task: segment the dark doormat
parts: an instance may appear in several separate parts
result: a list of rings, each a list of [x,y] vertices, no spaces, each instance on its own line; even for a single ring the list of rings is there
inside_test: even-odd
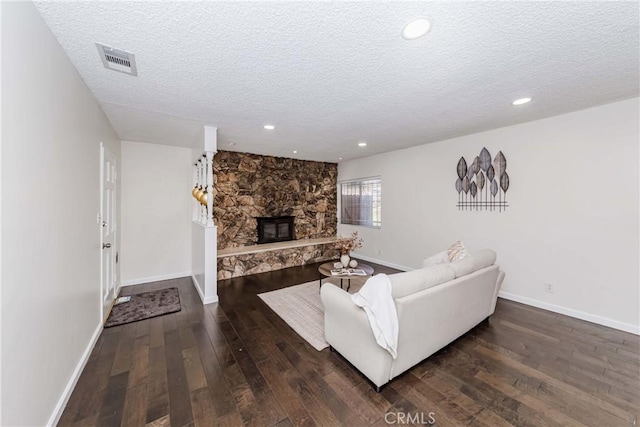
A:
[[[161,290],[131,295],[131,301],[114,305],[108,318],[104,326],[106,328],[126,324],[171,313],[181,311],[181,305],[178,289],[174,287]]]

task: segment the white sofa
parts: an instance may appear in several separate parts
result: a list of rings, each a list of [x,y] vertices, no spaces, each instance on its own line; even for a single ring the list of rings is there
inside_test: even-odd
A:
[[[460,261],[426,267],[411,271],[389,275],[399,323],[397,358],[393,359],[388,351],[379,346],[376,342],[364,310],[353,303],[350,294],[330,283],[325,283],[321,289],[321,297],[324,307],[325,338],[332,348],[339,353],[375,384],[378,391],[380,387],[461,336],[493,314],[504,274],[495,263],[496,255],[494,251],[486,249],[477,252]]]

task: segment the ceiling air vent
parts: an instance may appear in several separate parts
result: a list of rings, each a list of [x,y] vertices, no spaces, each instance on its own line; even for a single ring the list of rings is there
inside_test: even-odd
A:
[[[137,70],[135,62],[135,55],[126,51],[113,48],[107,45],[96,43],[97,48],[103,64],[105,68],[135,76],[137,76]]]

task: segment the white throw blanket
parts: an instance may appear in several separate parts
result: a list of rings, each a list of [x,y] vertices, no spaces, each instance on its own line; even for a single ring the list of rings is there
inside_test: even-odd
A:
[[[368,318],[371,329],[378,345],[387,350],[395,360],[397,356],[398,330],[399,329],[397,312],[391,291],[391,282],[386,274],[378,274],[368,279],[360,291],[351,296],[352,301],[358,306],[363,308]]]

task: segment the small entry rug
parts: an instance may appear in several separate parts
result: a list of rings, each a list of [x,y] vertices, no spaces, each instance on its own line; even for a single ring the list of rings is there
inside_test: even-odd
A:
[[[173,287],[156,291],[148,292],[132,295],[130,301],[113,306],[110,314],[104,326],[105,328],[117,326],[167,314],[180,311],[181,307],[179,293],[177,287]]]
[[[261,299],[297,333],[308,342],[311,346],[320,351],[330,346],[324,339],[324,311],[319,292],[319,282],[317,280],[299,285],[292,286],[269,292],[258,294]],[[352,279],[350,293],[356,292],[365,281],[361,279]]]

